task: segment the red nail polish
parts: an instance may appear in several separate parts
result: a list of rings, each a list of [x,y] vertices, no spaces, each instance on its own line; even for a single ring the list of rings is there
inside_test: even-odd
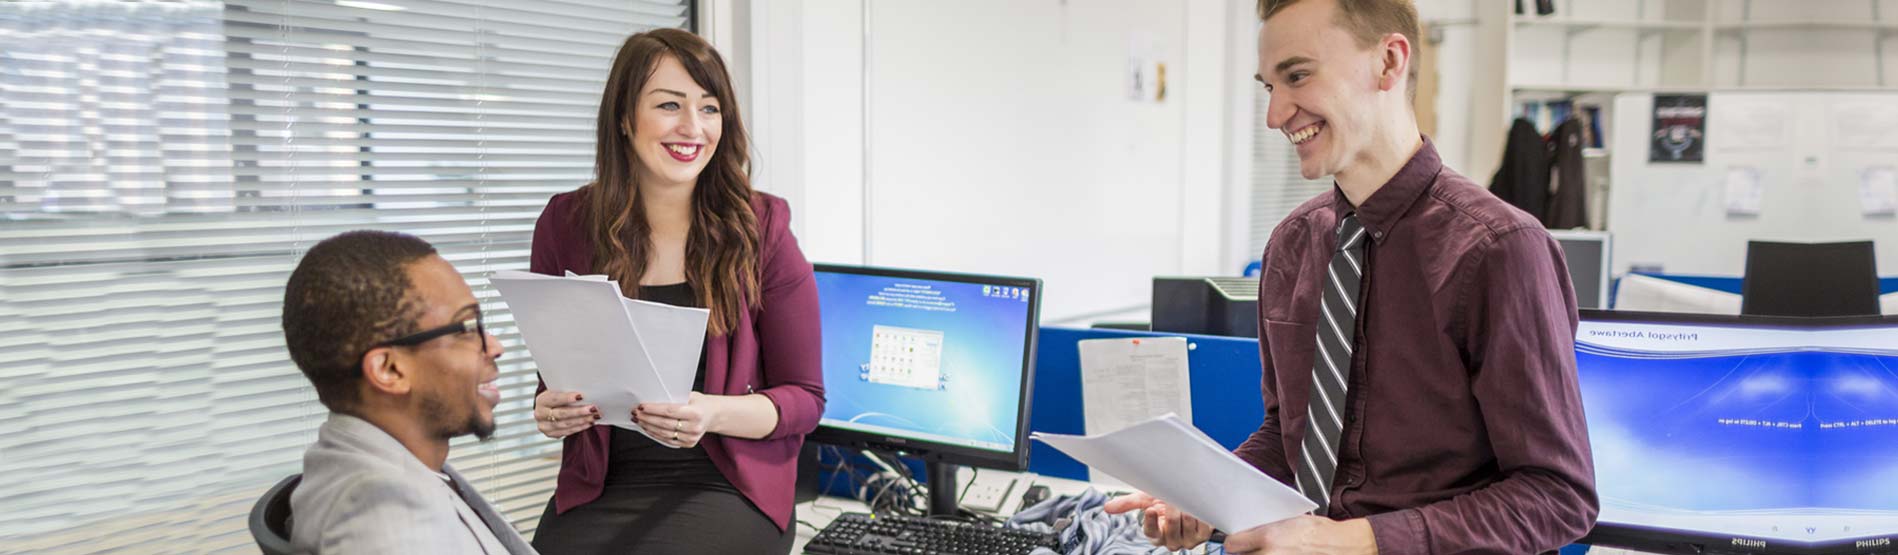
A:
[[[576,394],[576,401],[579,401],[583,400],[583,396]]]

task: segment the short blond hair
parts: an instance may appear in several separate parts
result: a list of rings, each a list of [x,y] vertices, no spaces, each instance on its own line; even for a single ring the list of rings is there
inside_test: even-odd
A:
[[[1418,12],[1412,0],[1336,0],[1338,4],[1338,24],[1350,32],[1362,48],[1374,47],[1388,33],[1402,33],[1413,46],[1417,44],[1420,27]],[[1261,21],[1266,21],[1284,9],[1301,0],[1258,0],[1257,9]]]
[[[1392,33],[1402,34],[1411,45],[1413,57],[1420,44],[1417,37],[1421,34],[1418,12],[1412,0],[1336,0],[1338,9],[1336,23],[1350,33],[1361,48],[1371,48],[1379,44],[1383,37]],[[1257,9],[1260,20],[1264,22],[1300,0],[1258,0]],[[1413,63],[1407,72],[1407,96],[1414,100],[1417,86],[1418,70]]]

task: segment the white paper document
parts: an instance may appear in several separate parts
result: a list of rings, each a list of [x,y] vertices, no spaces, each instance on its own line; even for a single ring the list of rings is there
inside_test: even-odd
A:
[[[1898,170],[1891,166],[1865,167],[1861,172],[1860,195],[1863,216],[1890,216],[1898,213]]]
[[[1190,427],[1192,418],[1188,361],[1188,340],[1183,337],[1155,337],[1151,338],[1097,339],[1078,341],[1085,425],[1084,432],[1091,435],[1119,430],[1162,415],[1176,414]],[[1114,485],[1116,480],[1097,470],[1091,470],[1090,481]]]
[[[633,422],[632,409],[642,402],[683,403],[688,400],[703,345],[709,310],[624,299],[617,284],[600,276],[555,277],[516,271],[498,271],[490,280],[506,301],[549,390],[579,391],[587,402],[599,407],[602,417],[599,422],[645,433]]]
[[[1034,433],[1031,437],[1053,447],[1091,467],[1103,471],[1230,534],[1301,515],[1315,509],[1316,505],[1298,492],[1257,470],[1198,430],[1170,414],[1107,434],[1086,436]]]

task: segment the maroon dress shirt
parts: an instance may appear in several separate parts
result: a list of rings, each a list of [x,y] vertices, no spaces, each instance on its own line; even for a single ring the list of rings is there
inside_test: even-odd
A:
[[[1328,517],[1339,519],[1369,517],[1380,555],[1471,553],[1523,554],[1552,551],[1589,531],[1599,509],[1572,344],[1577,322],[1576,302],[1560,248],[1534,217],[1514,208],[1445,166],[1427,138],[1419,151],[1391,180],[1356,208],[1336,189],[1304,203],[1275,229],[1264,252],[1259,301],[1265,421],[1235,453],[1278,480],[1292,485],[1305,431],[1323,279],[1337,240],[1332,231],[1353,210],[1371,237],[1344,413],[1345,427]]]

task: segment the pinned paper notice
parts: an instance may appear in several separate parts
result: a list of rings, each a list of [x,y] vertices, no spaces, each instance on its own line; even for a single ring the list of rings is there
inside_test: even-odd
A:
[[[1078,342],[1086,434],[1099,434],[1122,429],[1155,417],[1171,413],[1181,415],[1183,421],[1190,425],[1192,419],[1188,364],[1188,340],[1183,337],[1151,337],[1146,338],[1082,340]],[[1117,484],[1117,480],[1098,472],[1090,472],[1090,482]]]
[[[1860,195],[1863,216],[1890,216],[1898,214],[1898,171],[1890,166],[1867,167],[1861,172]]]
[[[1753,167],[1743,166],[1735,166],[1729,168],[1725,178],[1725,198],[1727,215],[1756,216],[1760,214],[1763,203],[1764,189],[1759,170]]]

